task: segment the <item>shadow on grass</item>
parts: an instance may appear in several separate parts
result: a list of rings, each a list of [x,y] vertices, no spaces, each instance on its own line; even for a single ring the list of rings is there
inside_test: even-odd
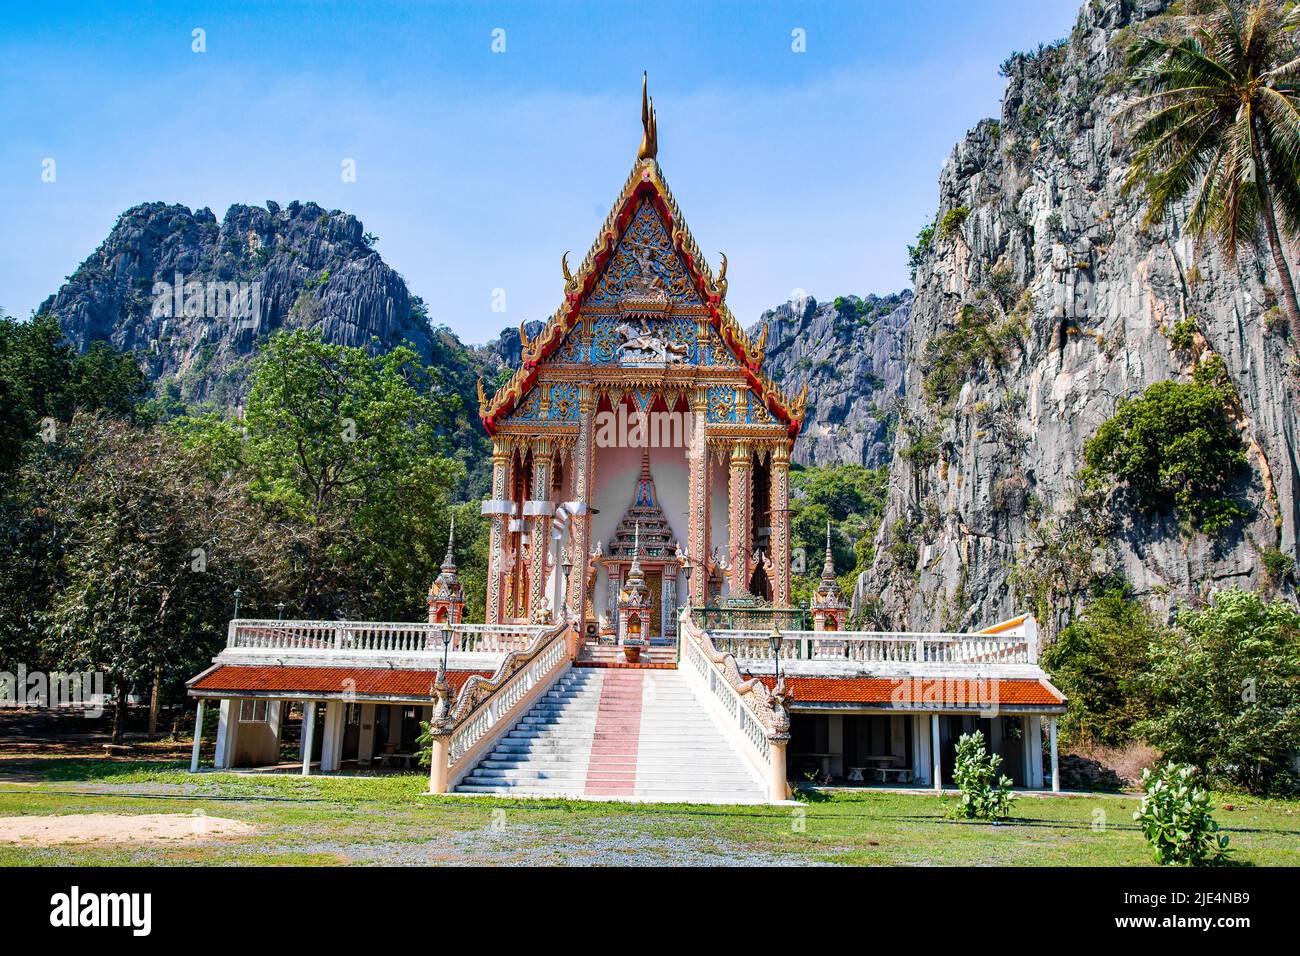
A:
[[[113,781],[118,778],[184,770],[188,768],[188,763],[178,761],[144,760],[138,761],[70,758],[66,759],[54,759],[43,761],[40,768],[45,778],[52,781]]]

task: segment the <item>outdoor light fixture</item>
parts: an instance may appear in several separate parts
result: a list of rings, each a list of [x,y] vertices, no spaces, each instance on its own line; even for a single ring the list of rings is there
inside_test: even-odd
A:
[[[278,613],[278,620],[283,620],[283,615],[284,609],[286,605],[285,602],[278,602],[276,606]]]
[[[780,652],[783,641],[783,636],[775,624],[769,636],[769,643],[774,659],[774,677],[779,683],[780,675],[779,668],[780,656]]]
[[[563,574],[566,582],[566,586],[573,567],[573,561],[566,555],[565,559],[561,565]]]
[[[452,629],[450,624],[444,624],[442,631],[442,643],[443,647],[442,670],[445,675],[447,666],[449,646],[452,640]]]
[[[240,602],[242,595],[242,590],[237,587],[233,594],[234,600],[234,612],[233,616],[236,620],[239,618],[240,606]]]

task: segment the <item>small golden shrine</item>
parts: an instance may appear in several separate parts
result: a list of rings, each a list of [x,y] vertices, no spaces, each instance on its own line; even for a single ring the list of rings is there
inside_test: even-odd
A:
[[[818,587],[811,597],[810,606],[814,624],[814,630],[825,631],[841,631],[846,629],[850,605],[835,575],[831,543],[831,527],[828,521],[824,565],[821,580]]]
[[[428,609],[428,619],[430,623],[445,623],[453,625],[461,623],[464,609],[464,592],[459,578],[453,551],[454,547],[455,520],[453,515],[451,522],[446,553],[438,576],[431,586],[427,597]]]

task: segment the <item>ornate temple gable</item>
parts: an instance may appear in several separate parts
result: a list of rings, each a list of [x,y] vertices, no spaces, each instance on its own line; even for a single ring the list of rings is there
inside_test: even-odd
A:
[[[684,306],[694,306],[703,311],[705,304],[676,249],[668,232],[650,199],[642,198],[634,216],[618,242],[613,254],[583,306],[594,311],[613,311],[623,314],[646,313],[651,316],[670,314]]]
[[[480,415],[490,435],[505,423],[552,422],[549,390],[537,388],[543,364],[557,373],[568,364],[570,381],[585,366],[617,365],[622,371],[655,366],[669,380],[697,375],[702,368],[726,368],[746,387],[743,416],[757,424],[765,416],[793,438],[801,426],[806,406],[806,392],[790,398],[762,370],[767,327],[753,340],[744,331],[726,306],[726,258],[716,278],[690,233],[657,162],[657,137],[652,113],[643,97],[645,133],[636,163],[590,251],[576,270],[570,271],[567,254],[562,259],[566,299],[537,336],[531,339],[521,330],[523,362],[510,380],[489,397],[479,382]]]

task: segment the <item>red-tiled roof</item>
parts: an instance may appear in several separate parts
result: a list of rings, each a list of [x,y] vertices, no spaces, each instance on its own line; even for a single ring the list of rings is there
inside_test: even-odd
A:
[[[1010,706],[1063,705],[1065,700],[1039,680],[1027,678],[1010,679],[972,678],[880,678],[804,677],[786,675],[786,687],[794,693],[794,704],[839,703],[973,707],[983,708],[995,704]],[[769,689],[775,684],[771,675],[759,677]]]
[[[360,695],[428,697],[431,685],[436,678],[436,671],[376,668],[275,666],[221,666],[192,684],[191,690],[213,692],[245,692],[263,694],[273,692],[297,694],[313,693],[332,694],[350,692]],[[491,677],[491,671],[449,670],[446,676],[449,684],[456,693],[473,674]]]

